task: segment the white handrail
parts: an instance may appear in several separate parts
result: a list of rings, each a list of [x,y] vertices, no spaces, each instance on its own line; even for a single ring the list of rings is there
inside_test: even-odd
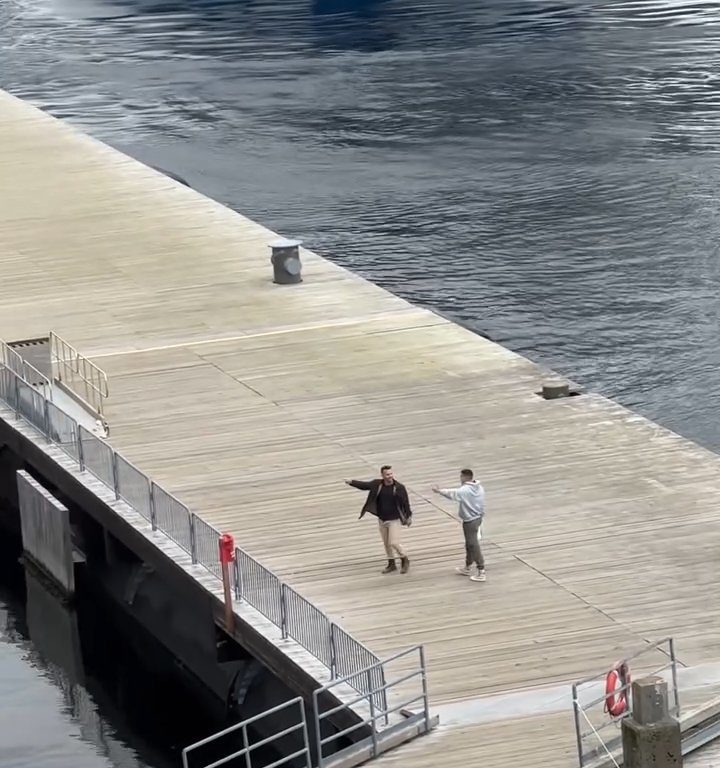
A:
[[[71,345],[51,330],[50,335],[50,346],[53,374],[53,378],[63,383],[101,415],[103,411],[103,401],[109,395],[107,377],[106,373],[90,360],[81,354]]]

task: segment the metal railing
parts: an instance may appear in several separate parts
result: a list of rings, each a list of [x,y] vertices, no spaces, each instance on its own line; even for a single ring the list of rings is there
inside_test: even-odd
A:
[[[399,728],[409,726],[417,730],[413,735],[428,733],[435,725],[430,715],[425,658],[423,646],[415,646],[330,683],[316,689],[312,697],[313,746],[317,756],[317,768],[322,768],[348,751],[365,750],[363,757],[353,754],[353,765],[376,756],[398,743],[393,740]],[[273,768],[300,758],[302,768],[311,768],[311,753],[305,712],[302,698],[298,697],[221,731],[184,749],[182,754],[183,768],[216,768],[243,757],[246,768],[253,768],[252,751],[265,746],[276,745],[279,739],[298,732],[302,741],[284,745],[284,750],[277,750],[283,757],[269,763],[265,762],[262,768]],[[262,719],[290,709],[295,718],[289,727],[257,742],[250,744],[248,728]],[[217,748],[212,756],[189,761],[190,754],[239,732],[243,738],[228,747]],[[362,687],[366,692],[349,701],[341,702],[332,692],[341,686]],[[353,724],[337,732],[331,718],[351,708],[356,716]],[[358,705],[368,712],[367,717],[358,716]],[[361,685],[351,678],[364,677],[368,683]],[[390,717],[393,713],[401,715],[389,727]],[[349,738],[351,746],[342,745]],[[351,736],[362,730],[357,739]],[[388,707],[389,697],[394,703]]]
[[[337,667],[336,661],[337,651],[336,637],[339,630],[334,624],[330,623],[327,616],[288,585],[282,584],[282,603],[285,613],[284,625],[288,636],[292,638],[325,664],[335,674]]]
[[[191,528],[192,536],[191,553],[196,561],[202,564],[219,579],[223,579],[219,553],[219,544],[220,532],[196,514],[191,514]]]
[[[155,483],[151,481],[151,523],[154,530],[159,530],[171,539],[186,552],[190,553],[194,563],[195,561],[195,550],[193,545],[194,537],[192,527],[193,523],[191,514],[188,508],[161,487]]]
[[[80,440],[79,433],[79,428],[75,420],[67,415],[62,410],[52,403],[48,403],[47,437],[64,451],[79,464],[80,460],[79,451]]]
[[[221,579],[218,543],[221,533],[147,476],[113,449],[110,444],[87,430],[21,378],[10,367],[0,364],[0,397],[15,413],[17,418],[23,418],[78,464],[80,470],[89,472],[120,499],[150,522],[153,530],[160,531],[190,555],[193,564],[199,564]],[[384,682],[380,679],[368,681],[367,677],[356,673],[380,662],[377,656],[333,622],[319,609],[282,581],[279,577],[242,549],[237,546],[232,574],[235,599],[250,605],[279,628],[284,639],[292,638],[329,669],[331,677],[338,675],[347,676],[347,682],[363,695],[368,695],[368,685],[376,687]]]
[[[117,470],[115,452],[109,444],[95,435],[80,424],[79,429],[79,454],[81,458],[81,469],[88,471],[109,488],[114,491],[116,498],[119,498]]]
[[[630,671],[631,678],[657,675],[669,677],[671,695],[669,713],[679,719],[680,715],[680,706],[678,694],[677,667],[673,638],[667,638],[648,645],[629,657],[615,662],[604,672],[590,676],[572,685],[572,697],[579,764],[581,768],[608,758],[615,763],[622,747],[619,727],[622,719],[632,713],[631,680],[615,688],[615,700],[622,693],[626,698],[627,706],[621,715],[614,716],[608,712],[605,685],[607,674],[625,664]]]
[[[107,375],[100,368],[87,358],[80,354],[73,346],[51,331],[50,336],[50,350],[53,379],[59,381],[99,415],[103,415],[103,404],[109,393],[108,388]]]
[[[299,768],[312,768],[305,711],[302,698],[298,697],[231,726],[182,750],[182,768],[217,768],[230,762],[242,759],[246,768],[255,768],[254,756],[262,749],[268,750],[274,748],[274,752],[281,755],[269,764],[265,758],[260,758],[262,768],[278,768],[292,763]],[[251,737],[262,720],[289,710],[290,717],[297,720],[290,726],[267,737],[254,741]],[[230,747],[230,753],[222,757],[217,757],[217,750],[221,749],[225,751],[228,747],[223,747],[217,742],[237,740],[239,734],[239,744]],[[284,745],[284,750],[278,743],[281,739],[293,736],[298,733],[299,740],[298,747]],[[202,758],[200,752],[211,745],[216,749],[215,756]],[[194,752],[196,759],[190,759]]]
[[[325,762],[336,751],[328,746],[360,729],[370,726],[371,732],[370,757],[377,757],[379,753],[380,725],[381,721],[387,726],[391,714],[412,712],[411,706],[420,710],[413,716],[421,725],[422,732],[428,733],[432,727],[429,706],[426,666],[423,646],[417,646],[375,663],[348,676],[335,680],[313,692],[313,715],[318,755],[318,768],[324,768]],[[359,704],[367,704],[369,715],[358,722],[336,733],[326,736],[322,735],[324,721],[343,710]],[[367,691],[354,699],[322,711],[320,702],[323,694],[344,684],[357,690],[363,686]],[[394,665],[401,668],[394,677],[390,667]],[[358,685],[357,677],[365,677],[365,685]],[[394,692],[392,705],[388,706],[390,692]],[[409,671],[405,668],[409,662],[411,666]]]
[[[284,623],[284,609],[282,603],[282,582],[276,575],[240,548],[236,548],[235,555],[236,564],[235,571],[235,591],[236,599],[247,602],[255,608],[274,624],[279,627],[285,636]]]
[[[151,482],[145,474],[119,454],[115,453],[115,465],[117,496],[138,512],[147,520],[152,521],[152,507]]]
[[[52,399],[52,390],[49,379],[35,367],[24,359],[17,351],[5,342],[0,339],[0,364],[4,365],[12,371],[24,381],[33,386],[39,386],[43,387],[49,399]]]

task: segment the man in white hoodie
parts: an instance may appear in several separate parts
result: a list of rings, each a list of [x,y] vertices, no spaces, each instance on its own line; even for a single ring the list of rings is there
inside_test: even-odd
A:
[[[480,483],[474,480],[474,475],[471,469],[462,469],[460,475],[461,487],[453,489],[442,489],[435,485],[431,489],[444,497],[458,502],[458,517],[462,523],[465,542],[466,555],[465,566],[456,569],[459,574],[470,577],[473,582],[486,582],[484,559],[479,542],[479,534],[484,515],[484,490]]]

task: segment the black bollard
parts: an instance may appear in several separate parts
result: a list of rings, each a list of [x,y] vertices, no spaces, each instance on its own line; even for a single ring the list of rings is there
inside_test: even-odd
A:
[[[298,240],[281,239],[269,244],[272,250],[271,261],[273,266],[274,280],[275,284],[296,284],[302,282],[301,269],[301,264],[299,254],[299,247],[302,241]]]

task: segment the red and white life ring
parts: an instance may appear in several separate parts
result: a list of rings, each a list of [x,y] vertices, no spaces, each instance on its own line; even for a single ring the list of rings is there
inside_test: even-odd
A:
[[[629,700],[629,688],[631,680],[629,668],[625,661],[614,666],[606,676],[605,695],[605,711],[614,717],[618,717],[624,714],[628,710]]]

